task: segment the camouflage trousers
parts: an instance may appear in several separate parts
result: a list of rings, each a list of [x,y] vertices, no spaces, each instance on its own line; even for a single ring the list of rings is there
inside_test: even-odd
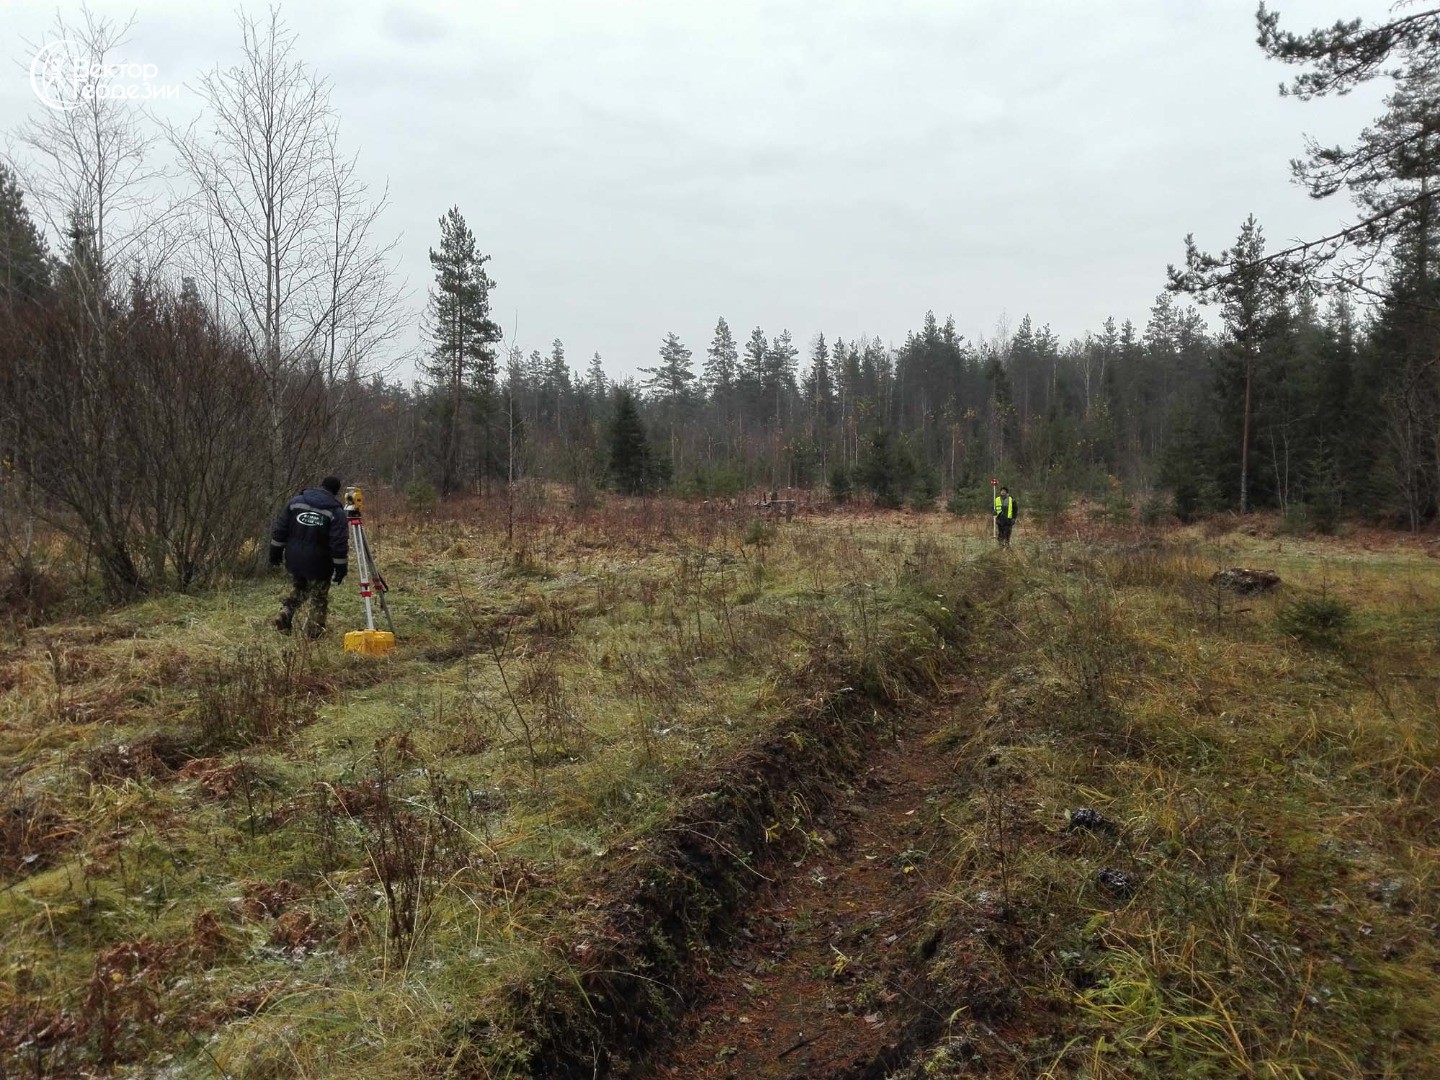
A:
[[[330,579],[310,580],[293,576],[291,592],[281,600],[281,611],[274,624],[281,633],[289,633],[292,629],[294,618],[308,598],[311,606],[310,617],[306,628],[307,636],[318,639],[324,632],[328,615],[328,602],[331,585]]]

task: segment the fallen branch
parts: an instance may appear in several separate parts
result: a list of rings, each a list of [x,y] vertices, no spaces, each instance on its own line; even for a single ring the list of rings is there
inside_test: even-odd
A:
[[[782,1059],[790,1054],[811,1044],[819,1040],[823,1035],[815,1035],[810,1037],[801,1039],[793,1044],[785,1050],[778,1054],[776,1060]]]

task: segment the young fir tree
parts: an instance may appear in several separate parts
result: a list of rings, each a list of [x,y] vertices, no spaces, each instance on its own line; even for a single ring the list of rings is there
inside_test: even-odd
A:
[[[49,256],[42,236],[34,224],[24,203],[23,194],[13,174],[0,161],[0,304],[36,297],[49,287],[51,277]]]
[[[615,489],[623,494],[641,495],[649,491],[654,465],[646,433],[633,395],[628,388],[620,387],[616,399],[616,412],[610,428],[609,453],[609,474]]]
[[[464,408],[468,397],[485,404],[494,386],[496,363],[493,345],[500,340],[500,328],[489,316],[489,291],[495,286],[483,267],[489,256],[478,253],[475,238],[457,207],[453,205],[440,220],[441,240],[440,249],[430,249],[429,256],[436,278],[430,292],[427,329],[431,345],[429,357],[421,366],[446,403],[442,424],[441,489],[445,495],[454,492],[460,484],[459,463]]]
[[[872,494],[878,507],[892,509],[899,508],[908,488],[909,473],[913,471],[913,461],[905,461],[889,427],[879,426],[872,431],[865,445],[860,464],[859,479]]]

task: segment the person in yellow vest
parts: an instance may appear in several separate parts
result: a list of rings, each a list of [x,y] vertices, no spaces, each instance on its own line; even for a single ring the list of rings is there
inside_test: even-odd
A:
[[[1008,548],[1010,544],[1010,537],[1018,511],[1018,506],[1006,487],[1000,487],[994,499],[994,507],[996,526],[996,536],[1000,545]]]

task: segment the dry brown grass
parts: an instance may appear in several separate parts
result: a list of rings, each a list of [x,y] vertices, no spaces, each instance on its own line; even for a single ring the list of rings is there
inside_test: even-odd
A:
[[[930,518],[835,517],[776,526],[764,545],[743,543],[751,515],[734,506],[609,499],[597,507],[574,509],[554,490],[531,490],[512,518],[498,501],[459,502],[415,515],[378,491],[366,507],[403,647],[381,664],[275,636],[267,625],[283,587],[274,579],[233,582],[206,595],[167,598],[31,629],[0,653],[0,742],[11,768],[0,838],[0,915],[7,960],[0,967],[0,1051],[8,1067],[64,1073],[102,1068],[220,1070],[230,1074],[328,1075],[351,1068],[398,1076],[434,1070],[455,1041],[455,1017],[483,1012],[506,988],[551,970],[585,916],[587,892],[601,870],[667,820],[675,793],[766,732],[802,698],[822,700],[842,676],[880,698],[902,698],[925,672],[883,660],[913,650],[937,620],[932,586],[966,541],[927,534]],[[337,634],[359,615],[348,590],[331,601]],[[870,656],[860,668],[833,660]]]

